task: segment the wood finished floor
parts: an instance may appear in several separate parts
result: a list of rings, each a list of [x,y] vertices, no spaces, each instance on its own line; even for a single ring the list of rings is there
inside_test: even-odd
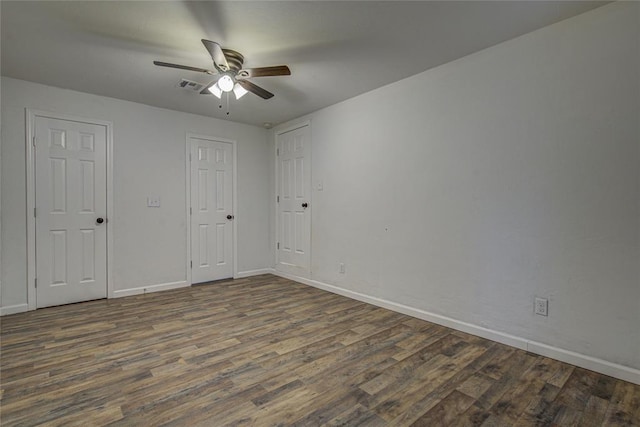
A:
[[[26,425],[167,425],[186,426],[261,425],[423,426],[454,425],[468,426],[555,425],[561,426],[640,425],[640,387],[586,370],[269,275],[144,295],[61,306],[1,318],[0,420],[3,426]]]

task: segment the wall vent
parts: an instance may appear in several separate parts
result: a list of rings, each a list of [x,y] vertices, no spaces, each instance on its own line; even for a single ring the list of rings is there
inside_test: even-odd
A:
[[[175,86],[189,91],[200,92],[204,86],[204,85],[197,82],[192,81],[184,79],[180,79],[182,80]]]

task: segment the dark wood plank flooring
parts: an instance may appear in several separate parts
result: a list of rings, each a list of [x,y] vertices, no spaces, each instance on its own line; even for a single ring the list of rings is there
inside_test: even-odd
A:
[[[640,425],[640,386],[632,384],[420,320],[269,275],[157,293],[50,308],[1,318],[0,420],[3,426],[32,425],[137,425],[210,426],[239,425],[420,426],[552,426]]]

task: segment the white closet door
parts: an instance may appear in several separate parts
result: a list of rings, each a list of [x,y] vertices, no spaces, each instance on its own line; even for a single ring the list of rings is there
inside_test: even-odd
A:
[[[278,186],[277,213],[278,217],[277,268],[281,270],[297,274],[307,275],[310,268],[311,212],[311,170],[310,166],[311,142],[309,126],[307,125],[278,135],[276,140],[277,146],[278,171],[277,182]]]
[[[106,176],[106,139],[107,131],[105,126],[36,116],[35,125],[36,248],[37,308],[102,298],[107,297],[106,263],[107,259]]]
[[[232,143],[195,138],[190,139],[191,149],[191,229],[192,283],[199,283],[233,277],[233,222],[234,218],[232,193],[233,165],[233,152]]]

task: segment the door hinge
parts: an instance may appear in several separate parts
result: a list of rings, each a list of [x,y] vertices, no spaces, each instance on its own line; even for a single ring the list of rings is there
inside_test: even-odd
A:
[[[36,277],[34,280],[35,288],[37,288],[38,280]]]
[[[277,247],[278,251],[280,248],[280,244],[281,243],[277,242]]]
[[[193,262],[191,260],[190,262],[190,268],[194,267],[193,266]]]
[[[37,139],[34,135],[32,138],[32,143],[33,147],[36,147],[36,141]]]
[[[277,148],[277,156],[279,156],[279,148]]]
[[[36,216],[37,218],[37,208],[34,207],[33,214],[35,219]]]
[[[279,195],[278,197],[277,195],[277,203],[279,203],[280,199]]]
[[[192,215],[192,207],[190,207],[190,215]]]

